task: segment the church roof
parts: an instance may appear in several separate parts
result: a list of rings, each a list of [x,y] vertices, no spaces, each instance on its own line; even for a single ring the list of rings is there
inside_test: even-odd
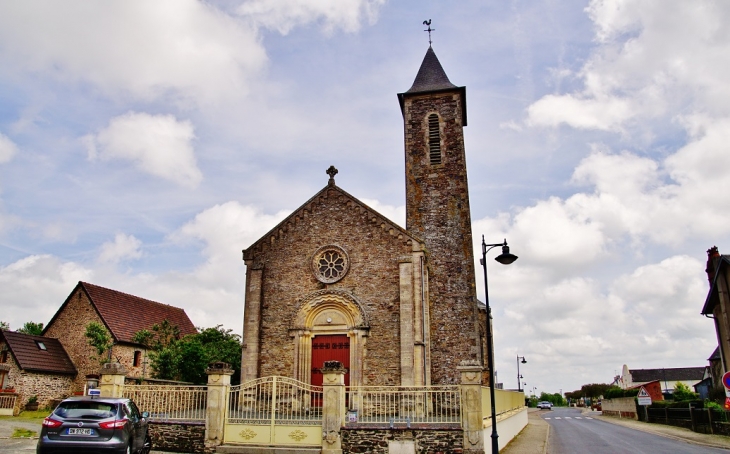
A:
[[[467,126],[466,95],[466,91],[465,87],[459,87],[451,83],[435,53],[431,47],[429,47],[424,58],[411,88],[405,92],[398,94],[399,101],[402,113],[404,113],[405,96],[408,96],[433,93],[438,93],[446,91],[457,91],[461,98],[462,122],[462,126]]]
[[[406,93],[416,93],[459,88],[450,82],[432,47],[429,47],[412,86]]]
[[[166,320],[179,328],[181,335],[196,334],[197,330],[183,309],[92,284],[80,281],[48,325],[44,333],[64,309],[72,296],[76,293],[77,289],[85,292],[92,305],[116,341],[121,342],[133,343],[134,334],[143,329],[150,329],[153,325],[161,323]]]
[[[326,172],[331,175],[328,185],[318,192],[268,232],[247,248],[242,251],[244,260],[253,259],[255,251],[261,247],[271,243],[271,240],[285,234],[290,224],[295,224],[297,220],[303,218],[305,211],[311,211],[313,206],[323,197],[327,197],[328,192],[333,190],[337,192],[345,198],[350,204],[352,209],[363,208],[369,215],[369,221],[376,229],[391,231],[392,235],[403,239],[403,241],[410,241],[414,243],[422,244],[424,242],[416,237],[405,229],[370,207],[335,184],[334,175],[338,172],[333,166]]]

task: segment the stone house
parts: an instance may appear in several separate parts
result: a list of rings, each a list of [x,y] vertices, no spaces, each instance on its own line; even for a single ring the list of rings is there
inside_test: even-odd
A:
[[[17,409],[25,405],[32,396],[36,396],[40,409],[49,406],[53,400],[63,396],[68,395],[73,386],[77,371],[71,359],[58,339],[24,334],[10,331],[1,331],[0,336],[0,389],[11,388],[18,394]]]
[[[241,382],[269,375],[283,375],[316,385],[321,383],[320,369],[326,360],[339,360],[348,371],[345,382],[354,385],[424,385],[458,383],[456,367],[463,359],[483,364],[486,312],[477,300],[463,130],[466,125],[466,89],[451,84],[433,50],[429,47],[411,89],[398,95],[405,131],[406,228],[402,228],[335,184],[336,168],[331,165],[327,184],[279,224],[243,251],[246,275]]]
[[[150,372],[146,362],[147,352],[144,346],[133,341],[134,334],[143,329],[149,330],[153,325],[161,323],[165,320],[178,327],[182,336],[198,332],[183,309],[149,300],[125,293],[80,281],[44,329],[42,336],[58,339],[71,359],[78,372],[74,381],[73,392],[80,392],[85,389],[87,378],[96,377],[101,363],[96,357],[96,350],[89,345],[85,333],[85,327],[91,322],[98,322],[107,329],[113,344],[107,355],[107,359],[124,365],[130,377],[142,378],[149,376]]]

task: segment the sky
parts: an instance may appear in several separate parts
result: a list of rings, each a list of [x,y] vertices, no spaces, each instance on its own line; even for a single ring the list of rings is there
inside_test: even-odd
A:
[[[520,369],[528,393],[572,391],[587,383],[609,383],[625,364],[634,369],[703,366],[717,345],[713,322],[700,314],[707,293],[706,252],[713,245],[730,254],[730,152],[730,83],[729,2],[704,0],[459,0],[262,0],[205,2],[185,0],[82,2],[0,0],[0,319],[16,330],[28,321],[47,323],[80,280],[183,308],[197,327],[223,326],[241,334],[245,283],[244,249],[327,184],[326,168],[338,167],[337,185],[403,226],[405,220],[403,122],[396,94],[410,88],[429,44],[423,21],[431,18],[433,47],[452,83],[467,88],[468,123],[465,138],[476,259],[481,256],[479,239],[493,244],[506,239],[519,260],[505,267],[488,258],[489,296],[494,318],[495,368],[504,388],[517,388],[517,356],[526,358]],[[484,301],[481,266],[477,263],[477,290]]]

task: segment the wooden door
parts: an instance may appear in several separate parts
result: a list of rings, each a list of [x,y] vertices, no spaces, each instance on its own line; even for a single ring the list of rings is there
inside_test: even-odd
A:
[[[345,385],[349,386],[350,352],[349,337],[346,335],[318,335],[313,338],[312,343],[312,361],[311,384],[315,386],[322,386],[323,382],[323,376],[320,370],[323,366],[325,361],[337,360],[349,371],[345,375]]]

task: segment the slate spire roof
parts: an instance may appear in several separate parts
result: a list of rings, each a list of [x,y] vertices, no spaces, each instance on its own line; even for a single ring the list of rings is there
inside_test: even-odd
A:
[[[466,95],[466,91],[465,87],[460,87],[451,83],[435,53],[432,47],[429,46],[415,79],[410,89],[403,93],[398,94],[399,101],[402,113],[405,115],[405,101],[406,97],[424,95],[443,92],[456,91],[461,99],[461,104],[462,126],[467,126]]]
[[[450,82],[432,47],[429,46],[423,61],[412,86],[406,93],[416,93],[449,89],[453,89],[458,88]]]
[[[69,375],[76,375],[77,371],[73,363],[67,353],[58,339],[24,334],[11,331],[3,331],[0,335],[0,339],[4,339],[9,349],[16,361],[19,368],[25,371],[45,372]]]
[[[134,334],[143,329],[149,330],[152,326],[166,320],[179,328],[181,335],[196,334],[197,330],[183,309],[92,284],[80,281],[45,329],[44,333],[53,323],[72,297],[79,291],[85,292],[96,311],[117,342],[133,343]]]

